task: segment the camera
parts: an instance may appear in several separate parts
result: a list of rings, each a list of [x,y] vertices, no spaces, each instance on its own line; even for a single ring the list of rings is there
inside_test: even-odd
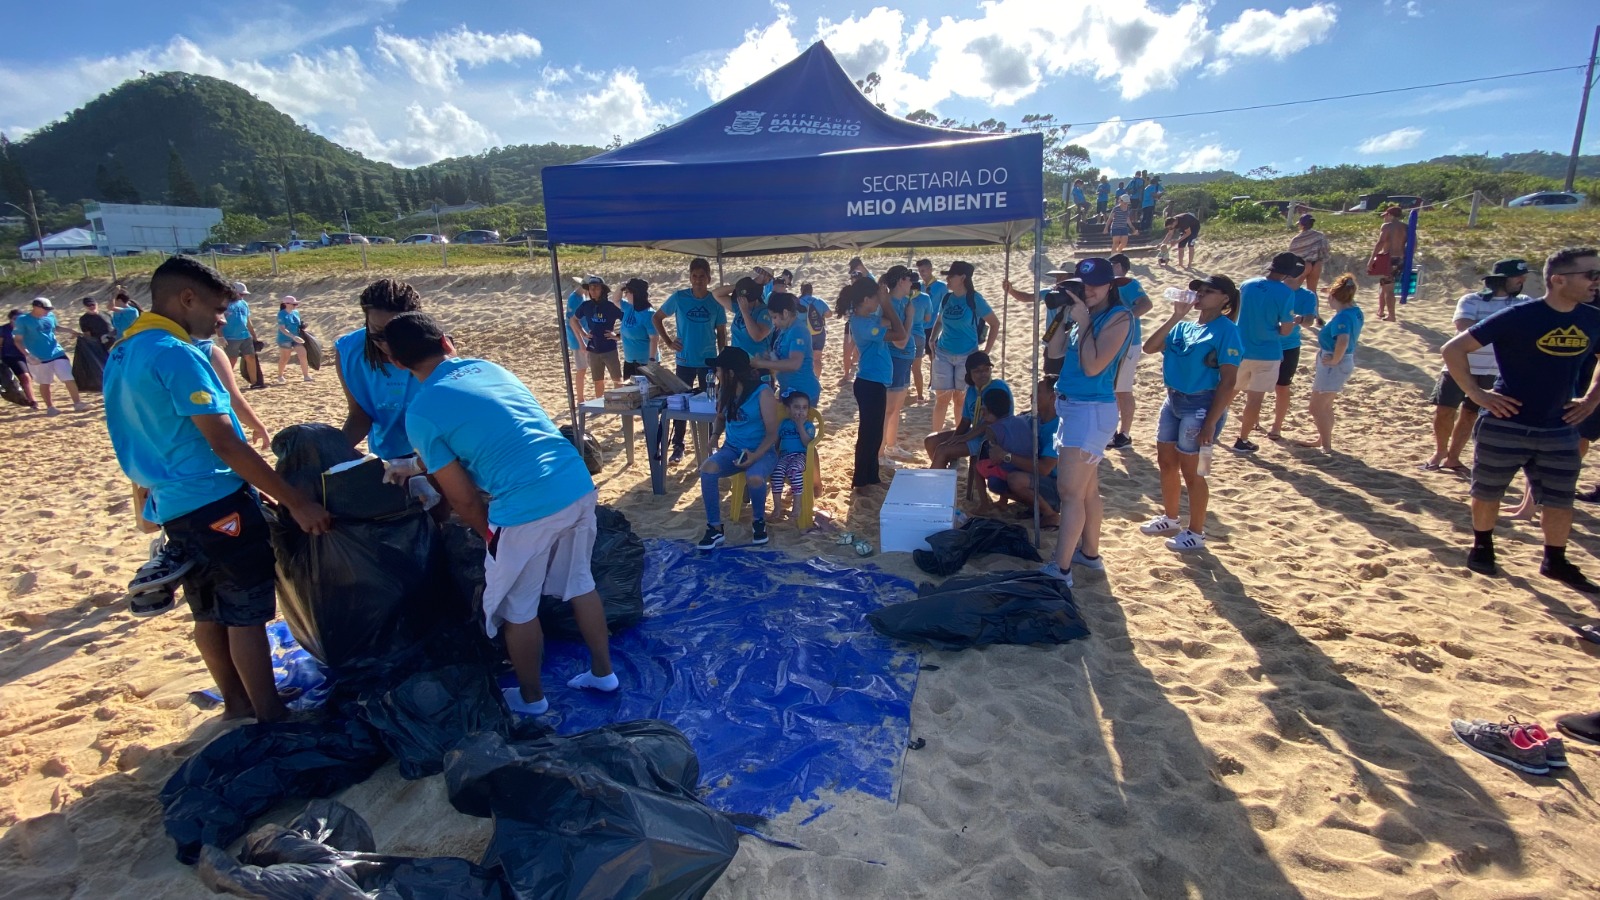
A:
[[[1075,281],[1058,282],[1055,288],[1047,292],[1044,296],[1044,301],[1047,308],[1053,310],[1069,307],[1078,301],[1086,302],[1083,283]]]

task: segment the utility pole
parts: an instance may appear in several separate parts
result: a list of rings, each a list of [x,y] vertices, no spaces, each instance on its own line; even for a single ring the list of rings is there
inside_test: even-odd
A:
[[[1564,190],[1569,192],[1573,190],[1590,95],[1595,79],[1596,56],[1600,49],[1600,26],[1596,26],[1591,49],[1591,55],[1586,72],[1580,107],[1571,154],[1569,158],[1564,185]]]
[[[43,243],[43,237],[39,219],[36,208],[33,189],[28,190],[29,210],[33,221],[37,244],[40,256],[41,264],[45,254],[45,246]]]

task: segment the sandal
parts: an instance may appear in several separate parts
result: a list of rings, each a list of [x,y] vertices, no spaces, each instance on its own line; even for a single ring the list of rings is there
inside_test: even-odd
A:
[[[1570,626],[1578,635],[1584,639],[1593,643],[1600,644],[1600,627],[1593,624],[1585,624],[1583,625],[1574,625]]]
[[[1441,464],[1430,461],[1419,465],[1416,468],[1421,471],[1428,472],[1437,471],[1441,469]]]

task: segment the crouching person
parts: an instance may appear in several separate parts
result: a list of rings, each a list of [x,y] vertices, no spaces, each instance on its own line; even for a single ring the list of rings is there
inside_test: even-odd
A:
[[[430,315],[408,311],[393,318],[383,330],[390,358],[422,383],[406,411],[405,428],[420,457],[459,516],[486,540],[484,611],[486,631],[491,637],[504,627],[506,644],[520,687],[505,689],[505,700],[514,713],[536,716],[549,710],[541,682],[543,635],[537,615],[542,593],[571,602],[574,617],[591,656],[590,670],[569,680],[567,686],[611,692],[620,685],[610,663],[607,624],[591,571],[591,557],[596,534],[596,489],[578,451],[557,429],[528,388],[512,373],[486,360],[454,357],[455,348]]]

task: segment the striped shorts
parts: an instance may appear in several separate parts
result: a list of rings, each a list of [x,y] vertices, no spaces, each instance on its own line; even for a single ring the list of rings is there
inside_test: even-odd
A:
[[[1526,473],[1536,502],[1549,508],[1572,508],[1581,465],[1578,430],[1574,427],[1538,428],[1510,423],[1482,414],[1475,427],[1476,448],[1472,472],[1471,496],[1476,499],[1499,502],[1519,469]]]

